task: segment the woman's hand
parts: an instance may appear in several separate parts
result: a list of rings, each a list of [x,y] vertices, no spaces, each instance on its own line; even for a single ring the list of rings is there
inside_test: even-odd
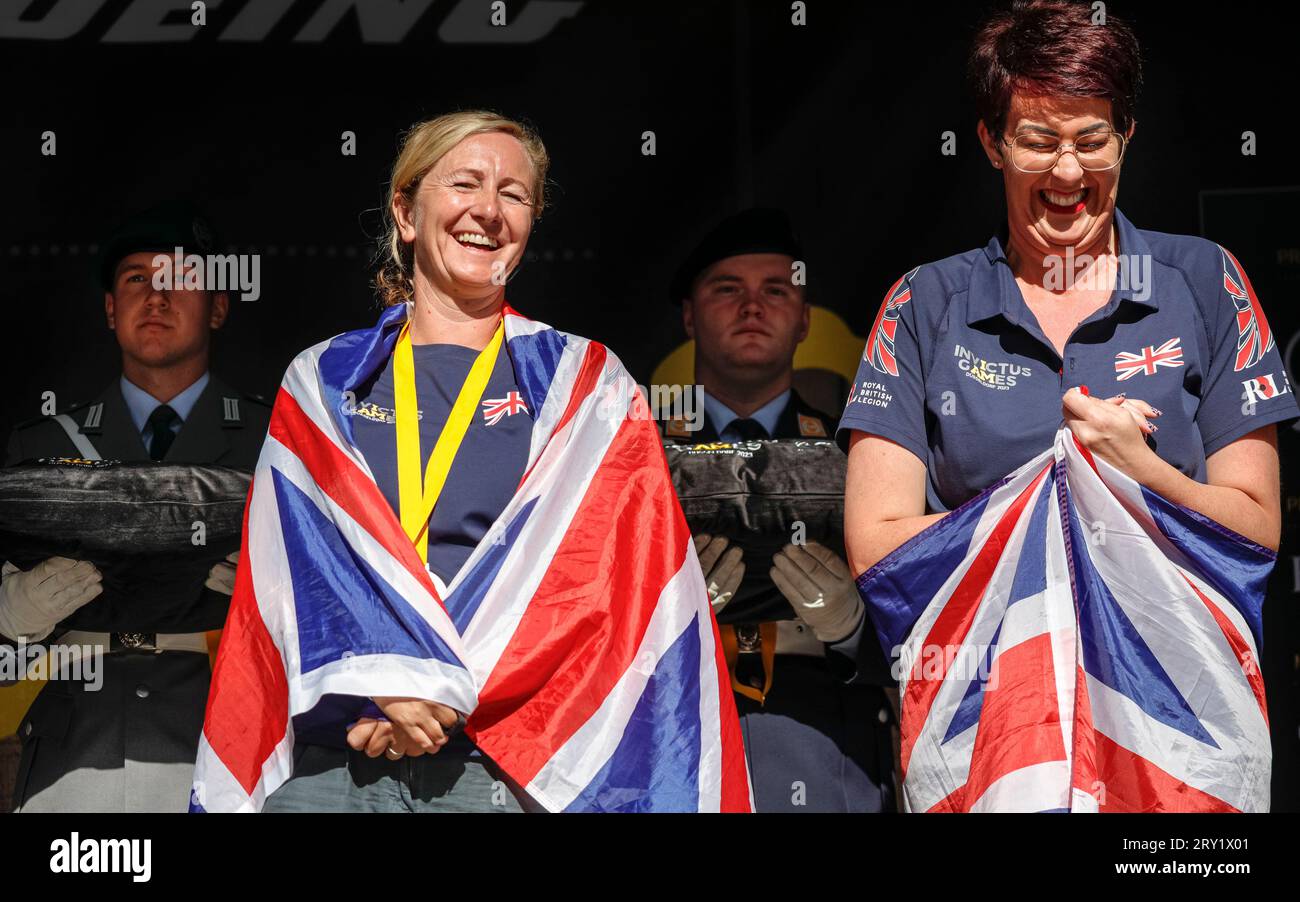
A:
[[[376,758],[383,754],[391,747],[392,737],[392,725],[387,721],[364,717],[359,719],[348,731],[347,740],[348,745],[355,750],[364,752],[369,757]],[[400,755],[388,755],[395,761]]]
[[[1197,482],[1166,462],[1145,444],[1145,436],[1157,430],[1149,421],[1161,412],[1142,401],[1120,397],[1101,401],[1073,388],[1063,396],[1063,413],[1066,424],[1084,447],[1116,466],[1141,485],[1169,501],[1187,507],[1276,552],[1281,530],[1279,467],[1275,424],[1258,428],[1214,452],[1206,460],[1207,482]]]
[[[373,697],[374,701],[387,717],[390,730],[387,745],[380,751],[395,759],[403,755],[417,757],[426,753],[433,754],[447,743],[451,731],[460,721],[460,713],[449,707],[429,700],[401,697]],[[376,741],[372,736],[367,745],[367,755]]]
[[[1064,423],[1084,448],[1132,476],[1135,466],[1154,453],[1146,443],[1146,437],[1155,433],[1158,427],[1150,421],[1162,413],[1144,401],[1127,397],[1123,394],[1103,400],[1088,396],[1085,391],[1077,388],[1069,391],[1063,396],[1062,409]]]

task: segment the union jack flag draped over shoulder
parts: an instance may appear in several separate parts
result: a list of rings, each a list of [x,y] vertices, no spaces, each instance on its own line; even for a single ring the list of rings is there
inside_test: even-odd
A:
[[[313,710],[326,697],[404,696],[433,699],[468,713],[467,735],[542,806],[551,811],[749,811],[752,803],[736,711],[702,573],[669,477],[659,437],[632,378],[602,345],[543,325],[505,308],[505,344],[527,407],[536,414],[526,474],[494,526],[441,596],[355,444],[346,407],[354,390],[388,362],[408,309],[401,305],[386,310],[374,328],[339,335],[298,355],[284,377],[250,491],[235,589],[213,674],[190,809],[253,812],[291,775],[295,717]],[[341,741],[349,716],[336,725]]]
[[[884,648],[899,657],[905,799],[912,811],[1265,811],[1269,801],[1271,754],[1263,681],[1258,667],[1264,587],[1275,555],[1199,514],[1163,499],[1080,447],[1066,428],[1051,448],[921,533],[857,579]]]

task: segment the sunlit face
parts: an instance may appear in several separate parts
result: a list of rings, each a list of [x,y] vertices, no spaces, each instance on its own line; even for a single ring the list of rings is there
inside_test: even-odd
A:
[[[1062,253],[1064,248],[1094,247],[1108,239],[1112,224],[1122,163],[1107,171],[1085,170],[1068,147],[1059,156],[1054,167],[1044,172],[1023,172],[1013,165],[1010,143],[1017,135],[1032,135],[1069,145],[1113,128],[1109,101],[1101,98],[1024,96],[1013,94],[1002,139],[991,136],[981,121],[978,129],[987,154],[1003,173],[1009,224],[1013,239],[1044,253]]]
[[[502,293],[505,280],[521,260],[533,225],[533,168],[520,141],[505,133],[492,132],[468,136],[442,157],[422,179],[415,195],[413,216],[395,199],[393,210],[402,241],[414,243],[416,272],[439,290],[455,298],[479,297]]]
[[[105,309],[108,326],[115,331],[124,354],[142,364],[153,367],[169,366],[206,352],[210,342],[210,330],[220,328],[224,322],[228,311],[228,298],[224,293],[201,290],[175,290],[154,288],[154,275],[162,267],[154,263],[161,255],[153,250],[129,254],[117,264],[112,290],[105,294]],[[184,277],[184,272],[171,274],[176,282]]]
[[[718,261],[697,276],[690,296],[683,305],[683,321],[686,333],[697,342],[697,356],[707,360],[712,368],[739,374],[748,368],[766,374],[774,369],[791,365],[796,347],[808,334],[809,314],[801,288],[792,284],[792,257],[769,253],[740,255]]]

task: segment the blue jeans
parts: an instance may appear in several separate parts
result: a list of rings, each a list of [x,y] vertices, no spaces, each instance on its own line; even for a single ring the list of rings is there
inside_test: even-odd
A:
[[[383,756],[371,758],[356,750],[303,743],[295,748],[293,777],[268,797],[263,812],[399,812],[516,813],[540,809],[486,757],[427,755],[393,761]]]

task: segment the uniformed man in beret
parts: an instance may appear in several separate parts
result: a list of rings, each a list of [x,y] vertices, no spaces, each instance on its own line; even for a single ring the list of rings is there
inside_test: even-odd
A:
[[[195,620],[173,634],[142,633],[124,620],[112,634],[71,631],[60,625],[75,612],[105,600],[99,570],[90,562],[54,557],[23,571],[6,562],[0,580],[0,641],[97,646],[103,650],[102,687],[51,678],[18,728],[23,749],[14,796],[17,811],[186,811],[209,684],[208,631],[221,629],[232,590],[238,551],[210,570],[206,583],[177,605]],[[96,395],[57,414],[18,424],[9,441],[6,466],[46,456],[219,465],[253,469],[269,423],[269,404],[228,386],[209,371],[211,332],[222,327],[230,310],[226,292],[184,286],[179,271],[155,284],[159,255],[215,253],[214,236],[205,219],[183,203],[162,207],[126,222],[104,245],[98,259],[107,327],[115,334],[121,353],[121,373]]]
[[[873,673],[858,672],[858,644],[875,641],[847,564],[837,553],[817,543],[789,544],[771,560],[746,561],[741,548],[722,536],[696,535],[695,540],[716,614],[721,613],[738,589],[748,566],[764,568],[798,617],[769,624],[739,623],[722,625],[758,811],[891,811],[895,809],[890,704],[884,690],[889,678],[883,664]],[[663,422],[664,439],[677,443],[732,442],[777,439],[830,439],[837,419],[807,405],[793,388],[794,351],[809,331],[809,303],[793,275],[804,254],[787,216],[777,209],[748,209],[724,220],[700,242],[677,270],[670,287],[673,300],[681,304],[684,331],[695,341],[695,381],[703,387],[704,418],[698,430],[682,419]]]

